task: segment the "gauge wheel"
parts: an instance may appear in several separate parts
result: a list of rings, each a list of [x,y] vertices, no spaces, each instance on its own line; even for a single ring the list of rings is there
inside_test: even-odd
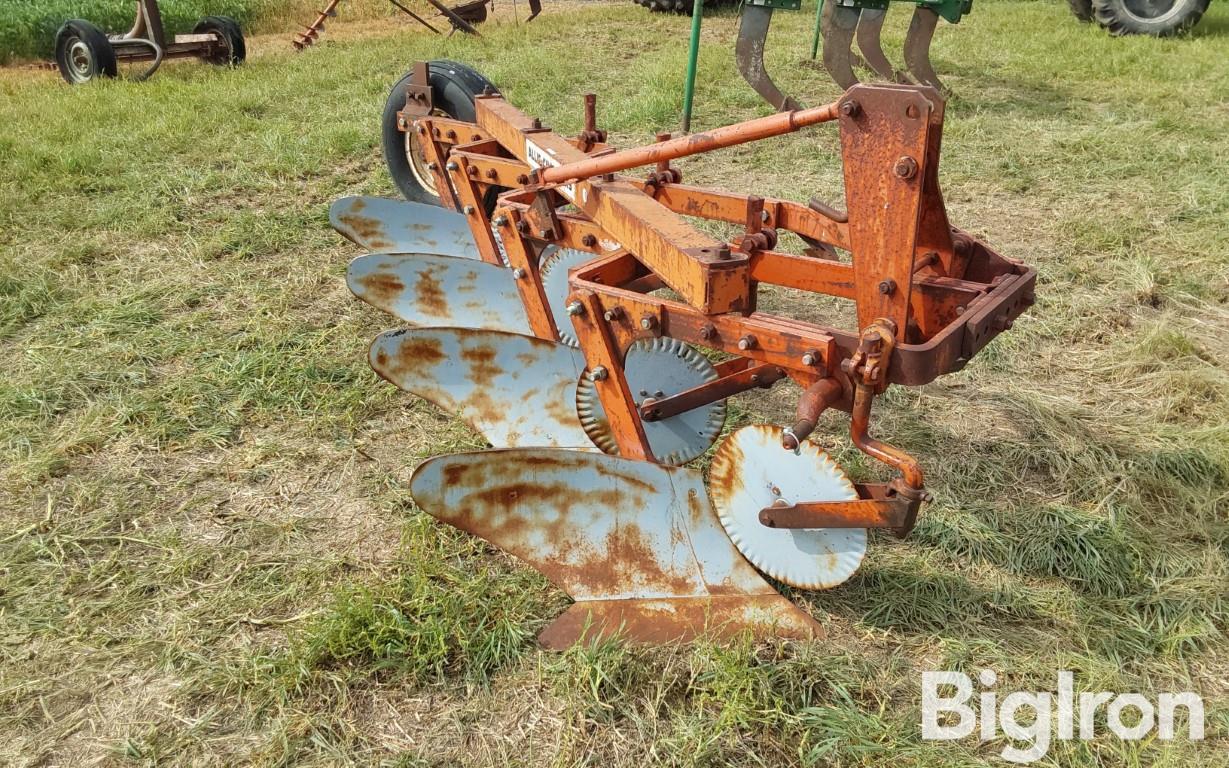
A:
[[[407,91],[412,79],[410,72],[394,85],[386,103],[382,120],[382,143],[387,166],[394,182],[406,199],[417,202],[441,205],[440,195],[417,134],[412,130],[403,132],[398,124],[398,113],[405,108]],[[454,61],[436,60],[428,63],[429,79],[432,90],[433,114],[468,122],[475,122],[475,97],[488,89],[498,92],[494,85],[474,69]]]

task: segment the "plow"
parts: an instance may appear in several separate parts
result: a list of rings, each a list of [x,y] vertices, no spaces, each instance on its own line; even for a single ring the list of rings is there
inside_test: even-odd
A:
[[[333,227],[364,250],[347,268],[347,284],[358,298],[396,318],[401,326],[375,337],[368,358],[379,377],[456,415],[491,444],[488,450],[433,457],[414,470],[409,489],[418,507],[439,520],[487,540],[540,572],[575,601],[539,635],[550,649],[613,633],[642,643],[685,641],[706,633],[810,638],[823,635],[816,620],[777,590],[774,581],[808,590],[835,588],[860,568],[872,528],[907,535],[929,497],[922,465],[905,450],[871,434],[875,405],[889,388],[920,386],[962,367],[1033,304],[1036,272],[949,223],[938,179],[945,101],[926,85],[854,84],[836,101],[620,150],[598,126],[596,97],[585,96],[583,131],[565,137],[513,106],[488,84],[472,92],[466,109],[456,109],[456,84],[489,82],[456,62],[419,63],[403,85],[404,103],[396,117],[419,202],[359,197],[339,199],[330,210]],[[676,159],[826,126],[838,132],[845,187],[841,206],[819,196],[800,202],[684,184]],[[797,387],[797,408],[787,423],[725,428],[728,399],[773,388]],[[810,438],[827,412],[847,414],[850,443],[883,468],[878,481],[853,479]],[[759,295],[771,286],[790,290],[812,309],[820,297],[844,302],[856,320],[826,323],[758,309]]]

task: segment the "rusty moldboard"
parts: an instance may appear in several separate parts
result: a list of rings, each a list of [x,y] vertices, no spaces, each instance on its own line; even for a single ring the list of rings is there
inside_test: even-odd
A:
[[[824,636],[820,625],[778,593],[746,562],[725,534],[708,500],[700,473],[695,469],[671,467],[588,452],[544,449],[520,449],[458,454],[430,459],[413,472],[411,491],[416,503],[435,518],[478,536],[521,559],[578,601],[540,635],[547,647],[565,647],[582,638],[588,620],[590,637],[619,633],[633,641],[648,643],[691,639],[710,627],[722,634],[749,628],[763,635],[806,638]]]

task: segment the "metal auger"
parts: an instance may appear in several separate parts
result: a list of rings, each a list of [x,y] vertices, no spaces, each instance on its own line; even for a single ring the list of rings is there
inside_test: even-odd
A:
[[[584,131],[565,137],[513,107],[478,73],[454,61],[419,65],[394,93],[405,105],[395,123],[409,138],[385,145],[423,160],[446,207],[364,198],[338,200],[330,216],[337,230],[369,252],[351,262],[346,279],[356,297],[397,317],[405,327],[380,334],[369,349],[370,364],[382,378],[455,414],[490,443],[490,450],[434,457],[415,469],[409,489],[421,510],[516,555],[576,601],[539,636],[544,646],[562,648],[585,638],[621,633],[632,641],[655,643],[743,632],[801,638],[822,636],[822,627],[764,577],[809,590],[835,587],[854,575],[866,552],[869,528],[908,534],[928,496],[921,464],[905,451],[870,435],[874,401],[891,386],[919,386],[959,369],[1032,305],[1036,273],[949,224],[937,175],[945,102],[931,86],[856,84],[835,101],[616,152],[597,125],[595,97],[586,96]],[[815,198],[807,204],[683,184],[673,160],[821,126],[836,125],[843,167],[845,211]],[[802,391],[790,426],[746,425],[721,440],[729,397],[791,383]],[[893,474],[887,482],[855,482],[809,438],[826,412],[848,412],[850,444]],[[762,285],[852,300],[856,328],[755,310]],[[696,217],[741,233],[721,240],[690,223]],[[777,249],[784,232],[812,246],[800,254]],[[692,464],[716,444],[707,477]],[[461,105],[458,83],[476,93]],[[393,170],[405,166],[406,157],[389,157]]]

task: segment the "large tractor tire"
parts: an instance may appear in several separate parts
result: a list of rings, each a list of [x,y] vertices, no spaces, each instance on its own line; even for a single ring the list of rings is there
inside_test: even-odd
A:
[[[1092,0],[1095,20],[1114,35],[1148,35],[1156,37],[1166,37],[1186,32],[1197,24],[1209,6],[1210,0]]]
[[[1074,15],[1082,22],[1091,22],[1094,17],[1094,13],[1092,5],[1092,0],[1068,0],[1068,3]]]
[[[395,184],[407,200],[437,205],[442,204],[433,175],[428,168],[415,132],[402,132],[398,125],[397,113],[405,108],[407,88],[413,76],[409,73],[394,85],[386,103],[382,120],[382,141],[386,163]],[[445,60],[432,60],[428,65],[435,114],[469,122],[475,122],[475,97],[488,89],[498,92],[493,84],[477,71],[463,64]]]

